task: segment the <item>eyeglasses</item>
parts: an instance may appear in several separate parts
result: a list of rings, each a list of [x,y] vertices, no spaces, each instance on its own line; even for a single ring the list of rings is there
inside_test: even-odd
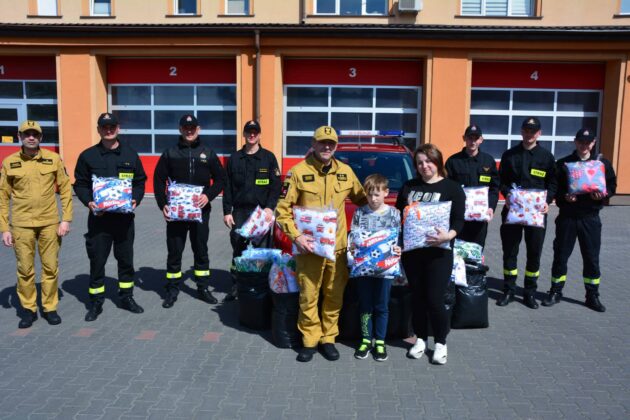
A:
[[[29,137],[39,138],[43,135],[42,134],[36,131],[29,130],[29,131],[22,132],[22,136],[23,136],[28,138]]]

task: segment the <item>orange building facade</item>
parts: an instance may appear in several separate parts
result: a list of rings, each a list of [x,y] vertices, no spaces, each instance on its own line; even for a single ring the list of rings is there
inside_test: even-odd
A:
[[[139,152],[150,177],[160,153],[177,139],[177,122],[182,113],[194,113],[202,124],[202,139],[224,158],[242,145],[240,130],[247,119],[258,118],[262,124],[262,145],[276,154],[284,173],[306,153],[314,128],[325,123],[345,131],[401,131],[404,142],[411,148],[421,143],[434,142],[447,156],[462,148],[462,131],[471,121],[481,126],[486,140],[482,148],[497,157],[520,140],[520,122],[527,116],[539,116],[543,127],[541,143],[559,158],[571,152],[574,133],[584,125],[597,132],[599,152],[611,160],[619,176],[619,194],[630,194],[630,48],[630,36],[625,1],[539,0],[505,0],[505,16],[494,16],[484,0],[362,1],[351,3],[342,0],[264,1],[140,1],[21,1],[15,2],[0,24],[0,159],[19,149],[16,134],[18,122],[29,117],[42,123],[45,146],[60,151],[71,174],[79,152],[99,141],[95,128],[97,115],[106,111],[116,114],[121,122],[121,137]],[[363,134],[362,141],[375,140]]]

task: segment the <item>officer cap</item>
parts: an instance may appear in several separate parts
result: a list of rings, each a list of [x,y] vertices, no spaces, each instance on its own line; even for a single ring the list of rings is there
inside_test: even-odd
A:
[[[254,131],[258,133],[262,132],[261,131],[261,127],[258,121],[254,120],[250,120],[244,125],[243,132],[247,132]]]
[[[98,117],[97,124],[99,127],[108,126],[116,126],[119,124],[117,119],[116,116],[110,113],[103,113]]]
[[[333,127],[327,126],[322,126],[317,128],[315,132],[313,137],[315,141],[319,141],[330,140],[338,144],[338,138],[337,133]]]
[[[539,119],[535,117],[527,117],[523,122],[521,126],[522,129],[532,130],[534,131],[538,131],[541,129],[541,125]]]
[[[482,131],[480,127],[478,125],[472,124],[466,128],[464,135],[465,137],[472,136],[476,136],[481,137],[482,135]]]
[[[197,119],[194,115],[190,114],[186,114],[181,117],[179,121],[179,127],[192,126],[196,127],[200,125],[199,124]]]
[[[582,129],[578,130],[575,136],[575,140],[579,141],[583,141],[592,142],[595,138],[595,133],[591,130],[587,128],[580,128]]]
[[[20,125],[19,130],[19,132],[22,133],[29,130],[33,130],[38,132],[38,133],[42,134],[42,130],[41,127],[37,121],[31,120],[26,120]]]

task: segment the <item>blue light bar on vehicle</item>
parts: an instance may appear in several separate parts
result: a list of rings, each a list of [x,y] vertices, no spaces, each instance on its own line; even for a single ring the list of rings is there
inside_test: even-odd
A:
[[[346,136],[357,137],[362,136],[366,137],[377,136],[404,136],[404,131],[400,130],[339,130],[339,136]]]

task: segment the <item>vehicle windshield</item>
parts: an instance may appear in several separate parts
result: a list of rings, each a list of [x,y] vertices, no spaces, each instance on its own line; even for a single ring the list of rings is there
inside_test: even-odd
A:
[[[404,182],[414,177],[415,173],[413,169],[413,164],[411,156],[407,153],[376,152],[372,151],[337,151],[334,156],[351,167],[362,184],[367,176],[375,173],[379,173],[383,175],[388,179],[390,192],[397,192],[401,189]]]

